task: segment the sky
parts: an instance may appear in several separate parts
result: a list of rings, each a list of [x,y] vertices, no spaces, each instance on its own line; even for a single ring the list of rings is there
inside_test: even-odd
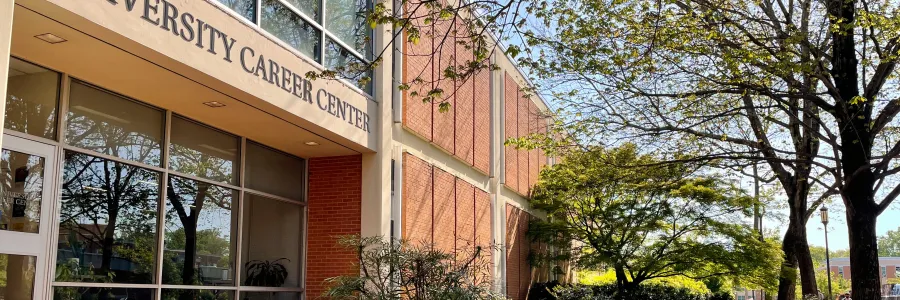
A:
[[[830,250],[849,249],[849,239],[845,216],[842,203],[832,203],[829,207],[828,241]],[[895,202],[878,218],[877,227],[878,236],[884,235],[888,230],[897,230],[900,225],[900,202]],[[825,240],[824,231],[818,211],[807,223],[807,229],[808,241],[810,245],[825,247]],[[764,224],[770,228],[774,225],[783,226],[768,219],[769,224]]]

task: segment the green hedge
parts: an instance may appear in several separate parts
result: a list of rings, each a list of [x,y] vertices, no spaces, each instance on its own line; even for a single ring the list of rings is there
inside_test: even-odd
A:
[[[586,285],[560,285],[554,282],[541,284],[534,284],[529,293],[529,300],[734,300],[733,296],[729,294],[697,294],[687,289],[651,284],[643,285],[627,293],[619,294],[615,285],[598,285],[594,286]]]

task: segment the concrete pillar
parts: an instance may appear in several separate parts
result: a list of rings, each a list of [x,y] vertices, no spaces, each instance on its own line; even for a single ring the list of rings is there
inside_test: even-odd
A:
[[[15,5],[14,1],[0,1],[0,124],[4,124],[7,88],[7,80],[9,69],[9,61],[10,57],[13,20],[13,12]],[[2,144],[2,135],[0,135],[0,144]],[[2,132],[2,127],[0,127],[0,132]]]
[[[390,237],[391,205],[391,189],[392,127],[393,123],[392,114],[392,104],[393,78],[392,69],[393,51],[383,51],[382,62],[374,71],[374,86],[373,97],[378,103],[373,131],[370,135],[370,144],[375,145],[376,153],[363,153],[362,168],[363,175],[362,196],[361,236],[382,236],[386,238]],[[388,25],[380,25],[375,29],[374,48],[377,54],[383,49],[391,46],[392,26]],[[378,2],[383,3],[389,11],[393,8],[393,0],[378,0]]]

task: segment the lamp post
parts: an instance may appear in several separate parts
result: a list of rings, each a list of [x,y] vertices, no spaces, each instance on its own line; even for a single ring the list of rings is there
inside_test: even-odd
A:
[[[828,294],[827,292],[828,298],[826,299],[831,299],[832,287],[830,260],[828,240],[828,231],[827,227],[828,221],[828,211],[824,204],[820,210],[821,223],[822,222],[825,232],[826,264],[827,270]]]

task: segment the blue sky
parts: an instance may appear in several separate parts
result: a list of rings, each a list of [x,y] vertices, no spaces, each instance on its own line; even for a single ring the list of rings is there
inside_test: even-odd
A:
[[[830,211],[829,236],[829,248],[835,250],[849,248],[848,232],[842,203],[833,203],[829,207]],[[900,225],[900,203],[896,202],[878,218],[877,231],[879,236],[883,235],[890,230],[896,230]],[[810,220],[807,224],[808,241],[810,245],[821,246],[825,247],[825,240],[823,228],[820,219],[818,211]],[[769,221],[769,223],[764,225],[770,228],[774,225],[782,226]]]

